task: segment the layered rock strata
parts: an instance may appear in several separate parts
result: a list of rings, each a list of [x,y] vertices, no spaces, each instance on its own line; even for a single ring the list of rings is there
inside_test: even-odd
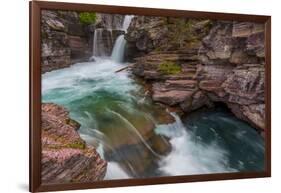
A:
[[[171,106],[175,106],[180,107],[183,111],[188,112],[195,110],[204,106],[211,106],[216,102],[221,102],[227,105],[234,114],[239,118],[246,121],[256,128],[261,132],[264,132],[265,126],[265,113],[264,84],[265,80],[264,69],[264,28],[263,24],[244,22],[197,20],[182,19],[170,18],[163,18],[138,17],[133,20],[126,36],[129,46],[133,50],[130,57],[134,58],[135,62],[132,68],[132,72],[136,75],[144,78],[148,84],[152,85],[151,94],[154,101]],[[144,53],[135,56],[134,53]],[[179,34],[180,31],[183,35]]]
[[[77,12],[73,12],[42,10],[41,15],[41,68],[41,72],[43,73],[57,69],[67,67],[76,62],[86,61],[91,55],[91,49],[87,35],[83,25],[79,21],[79,16]]]
[[[107,163],[100,156],[97,152],[94,147],[87,145],[80,137],[77,131],[80,126],[77,122],[69,118],[68,111],[62,107],[51,103],[42,104],[42,126],[41,131],[42,153],[42,157],[41,162],[42,166],[41,177],[42,183],[46,184],[55,183],[84,182],[91,182],[101,180],[104,178],[106,171]]]

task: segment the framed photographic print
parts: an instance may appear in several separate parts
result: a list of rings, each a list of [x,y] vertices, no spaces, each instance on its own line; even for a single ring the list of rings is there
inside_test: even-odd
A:
[[[271,16],[250,15],[143,8],[37,1],[30,1],[30,191],[34,192],[154,184],[249,178],[270,177],[271,173],[271,31]]]

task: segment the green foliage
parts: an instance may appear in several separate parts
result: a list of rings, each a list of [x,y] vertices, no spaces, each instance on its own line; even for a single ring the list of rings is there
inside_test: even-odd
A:
[[[80,14],[79,12],[79,17],[80,23],[87,25],[92,24],[96,22],[96,13],[94,12],[81,12]]]
[[[166,74],[177,74],[181,72],[181,66],[178,64],[174,62],[168,61],[166,61],[162,63],[158,66],[160,67],[158,68],[161,73]]]

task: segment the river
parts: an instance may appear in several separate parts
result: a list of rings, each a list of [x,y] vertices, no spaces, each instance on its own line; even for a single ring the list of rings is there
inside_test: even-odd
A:
[[[129,71],[115,72],[127,65],[122,60],[124,53],[125,40],[123,34],[117,38],[111,57],[96,56],[95,61],[75,64],[70,67],[49,72],[42,75],[42,102],[52,102],[66,107],[70,112],[70,116],[81,124],[79,131],[82,138],[89,144],[95,146],[99,153],[108,163],[105,180],[112,179],[137,178],[160,176],[168,176],[246,171],[264,171],[264,140],[254,129],[246,123],[239,120],[225,108],[202,109],[181,118],[175,113],[170,112],[162,106],[153,103],[142,85],[135,80]],[[101,53],[97,45],[93,47],[96,53]],[[128,26],[128,19],[124,25]]]
[[[164,108],[152,103],[142,87],[126,71],[115,73],[118,69],[122,68],[124,64],[115,62],[109,58],[96,58],[96,62],[79,63],[67,68],[45,73],[42,77],[42,102],[53,102],[64,106],[70,110],[70,116],[81,124],[80,133],[82,138],[96,147],[101,155],[109,162],[106,179],[115,179],[139,177],[216,173],[242,171],[258,171],[263,170],[264,162],[264,142],[261,136],[247,124],[237,119],[230,113],[223,109],[207,110],[193,113],[182,120],[174,113],[170,113],[175,119],[174,123],[163,124],[162,116],[167,118],[167,113]],[[150,135],[161,136],[160,140],[171,145],[170,152],[159,156],[158,150],[146,141],[154,136]],[[111,156],[106,156],[106,152],[110,152]],[[149,155],[142,155],[144,152]]]

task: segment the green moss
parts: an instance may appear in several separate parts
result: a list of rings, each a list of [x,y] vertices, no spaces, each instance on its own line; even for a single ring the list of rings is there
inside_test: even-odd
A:
[[[81,12],[80,14],[79,12],[79,17],[80,23],[87,25],[92,24],[96,22],[96,13],[94,12]]]
[[[70,144],[67,144],[66,147],[70,148],[81,149],[85,149],[86,146],[84,142],[78,141],[74,142]]]
[[[166,74],[177,74],[181,72],[181,66],[178,64],[174,62],[168,61],[166,61],[160,64],[158,69],[161,73]]]
[[[76,141],[74,142],[69,144],[61,145],[56,145],[58,144],[52,145],[53,144],[46,145],[46,148],[53,149],[69,148],[78,149],[85,149],[86,147],[86,146],[85,142],[81,141]]]

